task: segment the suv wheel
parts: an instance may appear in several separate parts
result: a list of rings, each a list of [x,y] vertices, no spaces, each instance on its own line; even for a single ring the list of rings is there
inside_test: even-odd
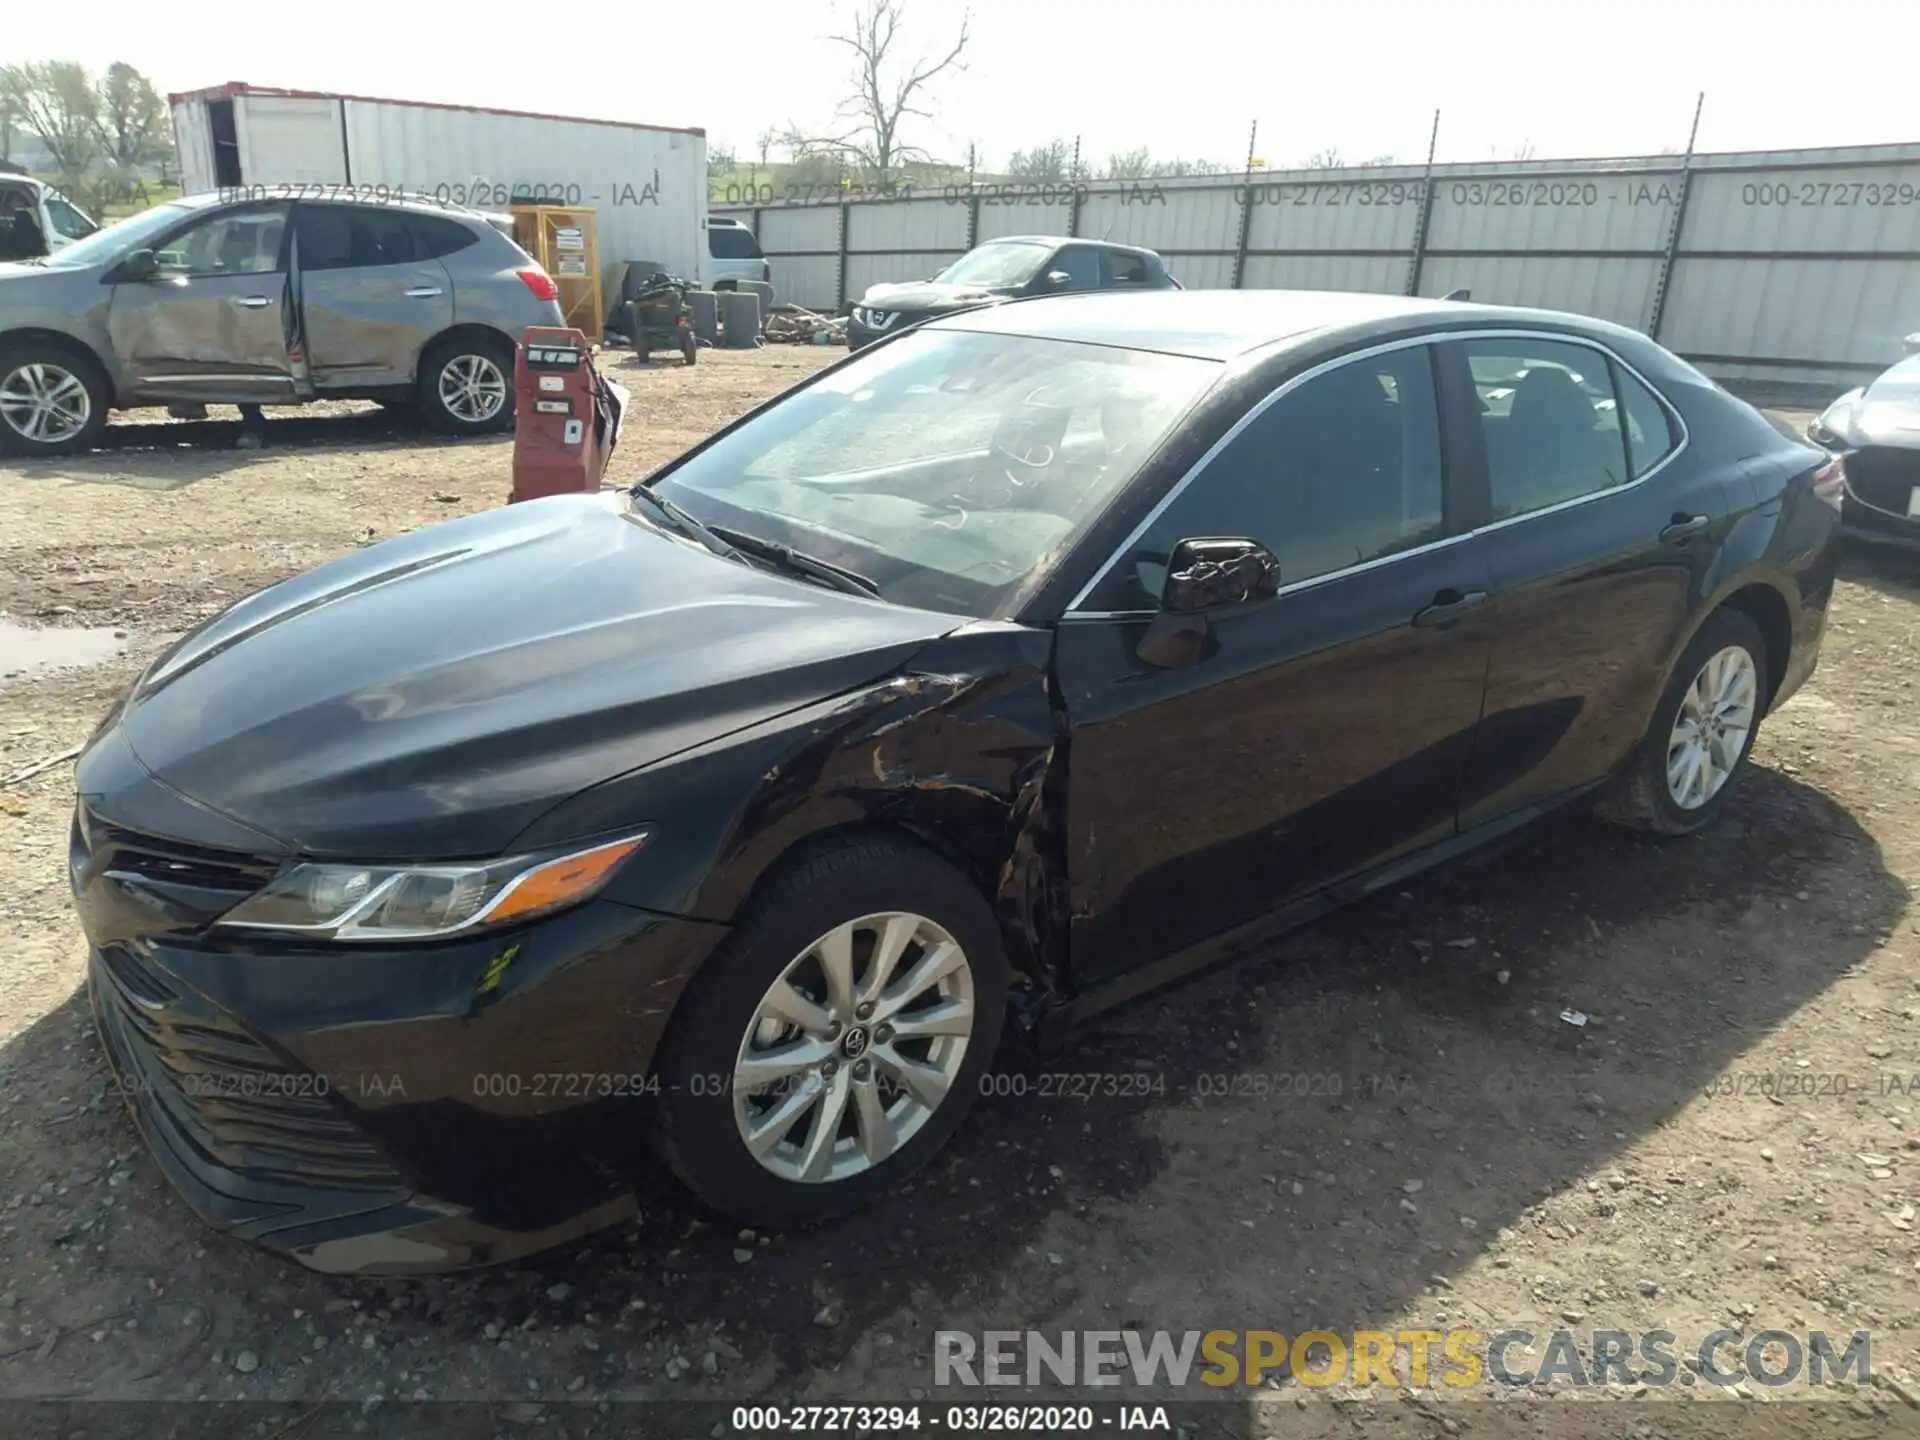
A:
[[[96,363],[79,351],[50,342],[28,341],[0,345],[0,451],[19,456],[49,456],[69,454],[91,447],[106,425],[112,397]]]
[[[894,1190],[944,1146],[970,1106],[999,1040],[1006,1005],[1007,967],[992,909],[964,877],[930,852],[903,840],[865,835],[832,843],[791,866],[757,897],[734,935],[697,978],[675,1019],[657,1069],[664,1086],[656,1115],[656,1140],[666,1162],[704,1202],[740,1223],[774,1228],[813,1223],[850,1212]]]
[[[435,345],[423,358],[418,386],[418,406],[425,422],[434,430],[453,435],[478,435],[512,428],[514,353],[503,340],[461,337]]]

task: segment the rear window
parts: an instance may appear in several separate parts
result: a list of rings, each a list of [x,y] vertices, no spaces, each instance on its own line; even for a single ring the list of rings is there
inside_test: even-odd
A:
[[[762,259],[762,252],[751,232],[743,228],[727,226],[710,226],[708,232],[709,256],[719,259]]]
[[[451,220],[436,216],[412,215],[409,218],[420,258],[437,258],[455,253],[475,243],[480,236],[472,229]]]

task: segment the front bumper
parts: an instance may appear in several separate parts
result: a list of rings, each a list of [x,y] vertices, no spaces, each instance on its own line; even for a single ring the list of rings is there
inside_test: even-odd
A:
[[[440,1272],[514,1259],[594,1232],[632,1213],[634,1182],[647,1164],[644,1108],[658,1091],[647,1071],[675,999],[725,929],[597,901],[512,933],[435,946],[270,945],[229,938],[179,912],[223,881],[213,856],[95,822],[76,826],[76,899],[92,945],[89,985],[97,1027],[120,1089],[147,1144],[172,1183],[207,1222],[322,1271],[363,1275]]]
[[[1843,459],[1848,483],[1842,511],[1843,531],[1855,538],[1912,549],[1920,548],[1920,518],[1907,514],[1913,492],[1920,487],[1920,449],[1872,446],[1848,452]]]

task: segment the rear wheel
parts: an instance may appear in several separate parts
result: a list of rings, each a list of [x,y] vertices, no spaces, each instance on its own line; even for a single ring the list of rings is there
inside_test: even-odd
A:
[[[853,1211],[897,1188],[946,1144],[972,1102],[999,1040],[1007,994],[1007,968],[992,910],[964,876],[916,844],[882,837],[858,837],[831,844],[789,868],[757,898],[726,947],[702,973],[676,1016],[657,1069],[663,1084],[655,1136],[668,1165],[708,1205],[742,1223],[773,1227],[810,1224]]]
[[[418,385],[418,405],[424,421],[432,428],[446,434],[471,435],[497,432],[512,427],[514,355],[504,340],[475,337],[458,337],[438,344],[423,357]]]
[[[681,349],[684,365],[691,366],[697,363],[698,346],[697,341],[690,331],[683,331],[681,339]]]
[[[1752,618],[1737,610],[1723,610],[1708,618],[1677,664],[1637,753],[1597,808],[1610,821],[1667,835],[1688,834],[1707,826],[1727,803],[1743,773],[1768,701],[1768,655],[1764,637]]]
[[[51,342],[29,340],[0,346],[0,451],[18,456],[50,456],[71,454],[93,445],[106,426],[112,394],[93,359],[74,349]]]

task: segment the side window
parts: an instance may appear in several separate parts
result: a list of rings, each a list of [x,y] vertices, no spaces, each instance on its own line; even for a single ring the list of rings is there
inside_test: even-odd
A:
[[[1107,274],[1107,284],[1116,287],[1136,287],[1148,285],[1151,277],[1148,264],[1145,256],[1112,250],[1104,255]]]
[[[1632,476],[1638,480],[1674,450],[1677,442],[1667,410],[1649,389],[1618,363],[1612,366],[1615,391],[1626,419],[1628,451]]]
[[[408,214],[408,224],[412,231],[418,256],[423,259],[438,258],[450,255],[477,243],[479,236],[467,226],[436,216]]]
[[[351,216],[344,207],[309,203],[300,205],[295,212],[300,267],[307,271],[320,271],[350,267],[353,263]]]
[[[1071,278],[1061,289],[1068,291],[1095,289],[1100,287],[1100,259],[1097,252],[1085,246],[1067,246],[1057,252],[1048,263],[1044,273],[1065,272]]]
[[[403,212],[376,206],[360,206],[348,208],[352,237],[352,264],[356,267],[373,267],[413,262],[415,255],[410,217]]]
[[[1511,518],[1618,486],[1628,477],[1626,450],[1606,357],[1590,347],[1559,341],[1503,338],[1462,342],[1478,397],[1487,454],[1493,521]]]
[[[278,271],[287,210],[282,205],[228,211],[211,217],[170,239],[155,255],[163,271],[177,275],[206,277],[270,273]]]
[[[55,232],[68,239],[82,239],[96,228],[82,214],[64,200],[50,196],[45,199],[45,210],[51,226]]]
[[[1244,537],[1260,541],[1277,555],[1282,585],[1297,583],[1437,540],[1447,534],[1443,510],[1443,458],[1430,346],[1419,345],[1355,360],[1317,376],[1269,406],[1208,463],[1104,580],[1089,608],[1112,610],[1157,609],[1170,550],[1183,538]]]

